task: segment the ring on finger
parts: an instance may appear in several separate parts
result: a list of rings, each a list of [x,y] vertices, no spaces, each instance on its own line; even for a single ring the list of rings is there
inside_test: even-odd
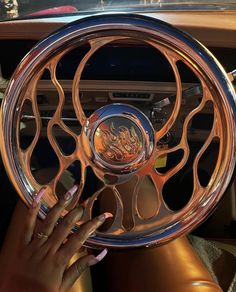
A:
[[[83,268],[81,264],[79,263],[77,264],[76,265],[76,271],[78,276],[80,276],[82,274],[83,270]]]
[[[42,232],[38,232],[37,234],[36,232],[36,238],[41,239],[48,239],[49,236],[46,234]]]

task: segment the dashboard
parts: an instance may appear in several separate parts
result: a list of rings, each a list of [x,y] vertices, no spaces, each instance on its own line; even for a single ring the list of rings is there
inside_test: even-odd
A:
[[[80,84],[80,98],[87,117],[98,108],[110,103],[120,103],[124,102],[140,108],[151,120],[157,131],[167,120],[172,112],[175,101],[176,88],[175,77],[171,67],[166,58],[154,48],[144,43],[129,40],[110,44],[97,51],[87,63],[82,75],[82,80]],[[75,130],[78,126],[73,109],[71,95],[72,81],[77,67],[89,47],[84,46],[73,50],[59,61],[56,74],[66,94],[66,102],[64,107],[63,118],[66,124]],[[183,122],[190,111],[200,103],[202,90],[198,79],[184,63],[179,62],[178,67],[182,83],[183,90],[182,111],[168,138],[177,140],[181,137]],[[0,45],[1,49],[0,60],[2,74],[5,79],[10,79],[18,63],[37,42],[36,40],[22,38],[12,39],[4,39],[4,29],[1,33]],[[51,81],[49,71],[44,71],[38,85],[38,98],[42,119],[45,126],[52,115],[58,102],[57,92]],[[213,119],[211,105],[209,104],[204,109],[202,113],[197,115],[191,122],[189,129],[189,136],[191,141],[200,141],[205,139],[210,130]],[[236,43],[234,47],[208,47],[221,63],[227,72],[231,72],[236,66]],[[22,134],[26,136],[33,134],[33,120],[30,109],[24,113],[24,121],[25,125]],[[45,23],[38,19],[38,26],[41,22],[43,28]],[[28,28],[27,22],[21,21]],[[215,43],[220,39],[215,37]]]

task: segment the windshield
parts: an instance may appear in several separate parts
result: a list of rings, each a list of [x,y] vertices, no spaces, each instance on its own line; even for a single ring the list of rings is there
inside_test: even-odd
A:
[[[6,20],[20,18],[25,18],[46,17],[73,14],[92,14],[96,12],[107,11],[128,11],[132,12],[168,10],[236,10],[236,1],[210,1],[212,0],[204,1],[192,1],[174,0],[170,1],[166,0],[41,0],[37,1],[33,0],[0,0],[0,20]]]

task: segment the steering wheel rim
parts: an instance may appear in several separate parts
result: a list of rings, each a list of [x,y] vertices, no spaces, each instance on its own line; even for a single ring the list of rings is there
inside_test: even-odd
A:
[[[76,71],[72,87],[72,96],[75,113],[82,127],[81,135],[76,135],[68,130],[66,126],[60,121],[60,110],[57,109],[48,127],[50,132],[54,124],[58,124],[76,140],[77,147],[90,149],[86,151],[77,151],[77,157],[82,163],[82,168],[86,169],[88,164],[95,169],[95,173],[101,180],[106,181],[100,191],[107,187],[112,188],[115,194],[117,206],[117,211],[112,227],[108,233],[99,232],[87,241],[87,245],[93,247],[108,247],[125,248],[163,244],[192,230],[196,225],[200,224],[215,207],[222,196],[233,174],[235,163],[235,118],[236,110],[234,89],[223,68],[211,53],[202,45],[190,36],[166,23],[146,16],[127,14],[110,14],[106,15],[98,15],[74,22],[57,31],[36,45],[22,61],[17,68],[8,86],[2,106],[1,113],[1,132],[3,139],[1,146],[3,160],[10,178],[21,197],[27,204],[31,202],[35,191],[39,190],[40,186],[32,176],[30,168],[30,158],[40,133],[40,115],[37,111],[35,91],[40,74],[45,68],[49,68],[52,80],[59,94],[63,100],[63,90],[56,77],[55,72],[57,64],[61,57],[73,48],[89,42],[90,46],[89,53],[85,55]],[[165,125],[159,131],[155,131],[149,122],[148,118],[137,109],[124,105],[113,105],[99,111],[88,118],[85,115],[80,102],[79,86],[81,74],[88,59],[101,47],[116,40],[130,39],[142,40],[163,53],[169,62],[175,75],[177,87],[176,101],[173,112]],[[190,119],[203,108],[207,101],[211,101],[214,105],[214,124],[210,134],[194,161],[194,192],[190,200],[184,208],[175,213],[169,211],[162,198],[162,189],[166,181],[176,173],[186,163],[189,153],[187,138],[187,129]],[[108,121],[111,117],[110,111],[114,112],[116,117],[130,119],[135,127],[141,131],[139,142],[144,140],[146,149],[142,148],[138,156],[132,157],[129,163],[123,159],[120,167],[115,169],[111,167],[115,163],[102,158],[102,164],[96,158],[97,148],[92,150],[94,136],[102,120]],[[137,176],[136,193],[140,182],[147,174],[151,177],[157,192],[159,208],[155,217],[143,220],[137,210],[137,194],[133,200],[134,220],[137,224],[137,230],[122,232],[123,204],[115,185],[128,180],[133,176]],[[181,104],[182,89],[180,76],[176,64],[179,60],[185,62],[198,77],[203,89],[203,98],[199,106],[189,114],[184,125],[183,136],[180,144],[170,150],[157,150],[157,142],[168,132],[177,117]],[[36,135],[30,147],[24,151],[20,148],[18,135],[21,111],[25,99],[31,99],[33,104],[35,117],[38,121]],[[216,167],[206,188],[200,185],[197,173],[198,162],[206,149],[214,137],[219,137],[220,147]],[[154,168],[155,159],[165,154],[177,151],[179,149],[184,149],[184,156],[180,163],[167,174],[163,175],[157,172]],[[50,207],[57,201],[51,194],[55,189],[56,182],[47,185],[47,191],[41,207],[40,216],[44,217]],[[93,204],[100,192],[96,192],[91,198],[85,209],[84,216],[80,223],[91,218]],[[60,156],[62,168],[57,175],[58,180],[60,175],[72,161],[74,157],[67,157],[67,161]],[[61,155],[51,134],[50,142],[57,156]],[[107,174],[117,178],[114,185],[113,180],[107,182]],[[141,232],[145,220],[145,230]],[[63,106],[59,103],[58,108]],[[136,113],[131,114],[132,110]],[[83,181],[80,190],[83,186]]]

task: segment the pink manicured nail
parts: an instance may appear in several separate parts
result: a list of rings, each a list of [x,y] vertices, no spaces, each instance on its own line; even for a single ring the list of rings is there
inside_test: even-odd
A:
[[[67,201],[71,200],[74,195],[78,189],[78,185],[74,185],[69,191],[68,190],[64,196],[64,200]]]
[[[36,193],[33,200],[31,206],[33,207],[31,208],[36,208],[38,205],[42,197],[45,193],[46,188],[44,187],[40,189],[39,192]]]
[[[108,251],[109,250],[105,249],[95,257],[98,261],[99,262],[105,257],[108,252]]]
[[[88,263],[89,267],[90,266],[97,264],[99,262],[107,255],[108,251],[109,250],[105,249],[95,257],[93,258],[95,259],[90,260]]]
[[[108,218],[112,218],[113,216],[113,214],[109,212],[106,212],[98,216],[98,219],[103,222]]]

